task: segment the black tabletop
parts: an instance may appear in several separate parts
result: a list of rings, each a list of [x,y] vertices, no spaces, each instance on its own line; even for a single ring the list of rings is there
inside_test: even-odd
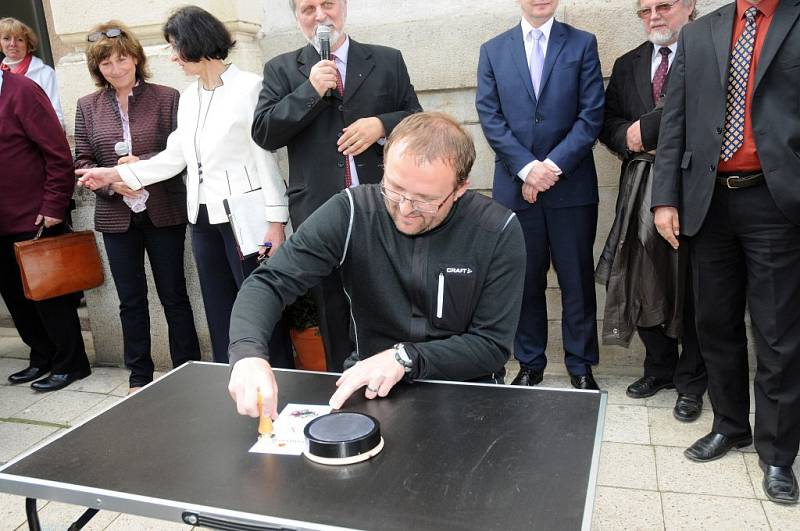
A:
[[[368,462],[339,467],[316,464],[303,457],[248,453],[256,438],[257,420],[239,416],[227,392],[228,366],[193,363],[179,369],[60,438],[0,470],[0,489],[31,496],[42,490],[20,491],[19,477],[29,484],[47,484],[49,498],[76,503],[84,491],[87,506],[102,505],[98,492],[114,492],[114,498],[138,500],[131,512],[143,512],[148,500],[160,499],[159,505],[204,507],[212,513],[250,515],[309,523],[307,527],[332,526],[361,529],[416,530],[479,529],[579,529],[591,519],[585,517],[587,496],[593,496],[599,433],[605,402],[605,394],[546,389],[419,382],[395,387],[388,398],[367,401],[361,393],[347,401],[344,410],[365,412],[379,420],[386,448]],[[287,403],[325,404],[335,389],[336,375],[276,370],[281,408]]]

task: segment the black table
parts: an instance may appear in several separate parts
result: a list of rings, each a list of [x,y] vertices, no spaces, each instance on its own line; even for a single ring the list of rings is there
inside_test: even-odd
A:
[[[419,382],[395,387],[387,399],[365,400],[361,392],[345,403],[345,409],[367,413],[379,419],[386,446],[380,454],[367,462],[338,468],[316,464],[303,457],[248,453],[256,437],[257,420],[239,416],[227,393],[228,366],[190,362],[62,436],[10,462],[0,470],[0,491],[27,497],[29,516],[39,498],[92,507],[83,518],[87,521],[98,508],[223,529],[378,529],[382,530],[517,529],[589,529],[607,394],[596,392],[437,382]],[[288,402],[326,404],[335,387],[337,375],[278,370],[280,408]]]

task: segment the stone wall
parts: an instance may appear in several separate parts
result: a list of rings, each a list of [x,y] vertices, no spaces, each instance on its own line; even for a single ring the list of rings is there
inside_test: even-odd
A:
[[[474,106],[475,82],[479,44],[519,22],[519,5],[513,0],[451,0],[443,3],[426,0],[349,0],[348,33],[356,40],[401,48],[424,109],[445,111],[457,117],[472,132],[478,148],[478,157],[471,178],[473,187],[484,192],[491,189],[493,154],[482,135]],[[51,2],[53,27],[65,50],[57,66],[62,98],[70,132],[73,126],[76,98],[93,90],[82,54],[86,32],[92,25],[113,18],[121,19],[136,32],[146,47],[155,82],[183,88],[190,82],[170,61],[159,29],[171,9],[184,3],[174,0],[142,0],[134,5],[120,0],[96,3],[85,0],[60,0]],[[194,2],[221,18],[235,34],[238,44],[232,59],[242,68],[258,72],[266,59],[304,44],[286,0],[206,0]],[[597,34],[603,73],[607,79],[615,58],[643,41],[642,24],[633,13],[633,0],[562,0],[557,13],[557,19]],[[107,269],[107,284],[86,294],[98,363],[121,364],[122,345],[117,310],[118,301]],[[620,162],[599,144],[594,151],[598,169],[600,189],[600,218],[595,251],[598,256],[613,217]],[[637,373],[641,370],[641,347],[636,343],[629,349],[602,347],[601,369]],[[549,292],[551,369],[559,370],[561,344],[560,303],[556,278],[551,274]],[[168,366],[165,322],[151,282],[151,314],[154,356],[161,367]],[[211,357],[197,280],[187,241],[186,263],[191,296],[205,357]],[[90,193],[79,193],[78,227],[91,227],[93,200]],[[700,0],[699,11],[704,14],[727,2]],[[604,304],[604,290],[598,286],[599,317]],[[285,170],[285,154],[278,155]]]

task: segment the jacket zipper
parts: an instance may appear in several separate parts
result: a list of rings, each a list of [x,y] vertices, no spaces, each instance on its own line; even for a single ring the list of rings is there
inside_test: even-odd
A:
[[[443,308],[444,286],[445,277],[443,271],[440,271],[438,278],[437,304],[436,316],[439,320],[443,318]]]

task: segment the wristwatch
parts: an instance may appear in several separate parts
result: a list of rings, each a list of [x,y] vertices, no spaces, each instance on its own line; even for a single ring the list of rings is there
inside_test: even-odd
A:
[[[403,367],[406,374],[410,373],[412,371],[413,363],[412,359],[409,356],[406,351],[403,343],[398,343],[393,346],[395,359],[399,364]]]

